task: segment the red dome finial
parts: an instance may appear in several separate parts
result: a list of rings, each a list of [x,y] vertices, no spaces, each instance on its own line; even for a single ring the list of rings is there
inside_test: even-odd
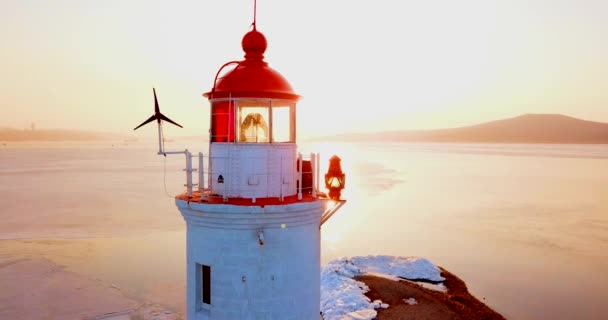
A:
[[[263,34],[256,30],[254,25],[254,29],[246,34],[245,35],[242,40],[242,47],[245,53],[245,59],[258,59],[262,60],[264,57],[264,53],[267,47],[267,42],[265,37]]]

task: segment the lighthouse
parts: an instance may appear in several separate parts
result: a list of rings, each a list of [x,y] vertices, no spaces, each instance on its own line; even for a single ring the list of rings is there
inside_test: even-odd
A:
[[[320,319],[320,227],[346,202],[340,198],[340,192],[344,187],[344,174],[340,167],[340,159],[334,156],[330,160],[330,170],[321,178],[319,166],[320,156],[316,153],[303,155],[298,151],[296,134],[297,104],[299,97],[281,74],[270,67],[264,59],[267,43],[265,36],[253,24],[253,29],[245,34],[241,42],[244,53],[244,60],[228,62],[219,68],[210,90],[203,95],[210,103],[210,132],[208,153],[193,154],[189,151],[164,151],[160,127],[162,118],[156,101],[156,110],[161,116],[152,116],[149,122],[157,119],[159,127],[159,155],[184,153],[186,160],[186,192],[175,197],[175,203],[187,225],[187,316],[188,320],[203,319]],[[330,191],[325,193],[322,184]]]

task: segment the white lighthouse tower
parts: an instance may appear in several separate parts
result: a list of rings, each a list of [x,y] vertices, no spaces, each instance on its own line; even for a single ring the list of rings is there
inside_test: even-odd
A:
[[[264,35],[258,31],[254,28],[243,37],[242,44],[246,59],[227,63],[221,67],[216,76],[211,90],[203,95],[211,102],[209,155],[198,154],[198,190],[193,190],[192,167],[192,154],[188,151],[178,152],[186,155],[187,192],[177,196],[175,202],[187,225],[187,316],[188,320],[203,319],[320,319],[320,226],[345,203],[340,198],[340,191],[344,185],[344,176],[339,165],[339,158],[333,157],[324,181],[330,192],[326,195],[320,191],[319,154],[304,155],[298,153],[296,141],[296,121],[298,96],[284,77],[269,67],[263,58],[267,45]],[[161,144],[159,154],[179,153],[163,151]]]

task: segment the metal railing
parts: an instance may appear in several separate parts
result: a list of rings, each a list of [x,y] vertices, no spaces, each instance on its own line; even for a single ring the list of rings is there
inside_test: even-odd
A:
[[[311,192],[312,197],[316,197],[319,190],[319,177],[320,173],[319,164],[319,160],[320,156],[319,153],[311,153],[308,155],[304,155],[298,152],[298,163],[297,168],[298,182],[298,199],[301,200],[303,196],[303,192]],[[304,187],[303,184],[304,179],[303,178],[304,174],[310,174],[312,182],[310,187]],[[310,161],[310,171],[304,171],[304,161]]]
[[[192,198],[195,186],[201,194],[201,197],[217,197],[227,200],[229,194],[237,193],[242,195],[253,191],[241,189],[233,184],[230,178],[229,166],[226,166],[226,171],[220,172],[224,177],[224,183],[225,187],[222,194],[215,194],[210,187],[210,179],[216,175],[209,168],[210,159],[208,155],[204,155],[201,151],[194,155],[187,148],[183,151],[178,151],[164,152],[163,154],[185,154],[185,167],[183,170],[186,175],[186,183],[184,184],[188,198]],[[310,193],[312,197],[317,197],[319,191],[320,179],[319,153],[312,153],[305,155],[298,153],[296,160],[296,192],[298,200],[303,200],[303,193]],[[256,173],[254,171],[248,176],[255,176],[261,179],[273,177],[276,178],[278,172]],[[280,199],[283,202],[282,185],[285,178],[283,174],[283,159],[281,159],[281,166],[278,174],[281,192]],[[213,161],[225,161],[230,162],[231,156],[221,157],[213,156]],[[310,186],[304,186],[304,175],[309,175],[311,182]],[[310,161],[310,169],[306,171],[303,165],[305,161]],[[197,157],[198,168],[193,167],[193,159]],[[245,160],[264,159],[263,157],[249,157]],[[197,183],[194,183],[193,173],[197,173]],[[255,197],[253,194],[251,197],[255,203]],[[267,182],[266,188],[270,188]]]

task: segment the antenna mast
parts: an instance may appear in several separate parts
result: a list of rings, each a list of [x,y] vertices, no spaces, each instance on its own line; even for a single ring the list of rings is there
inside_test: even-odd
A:
[[[254,0],[254,10],[253,21],[252,26],[253,24],[253,30],[256,30],[256,24],[257,8],[257,0]]]

